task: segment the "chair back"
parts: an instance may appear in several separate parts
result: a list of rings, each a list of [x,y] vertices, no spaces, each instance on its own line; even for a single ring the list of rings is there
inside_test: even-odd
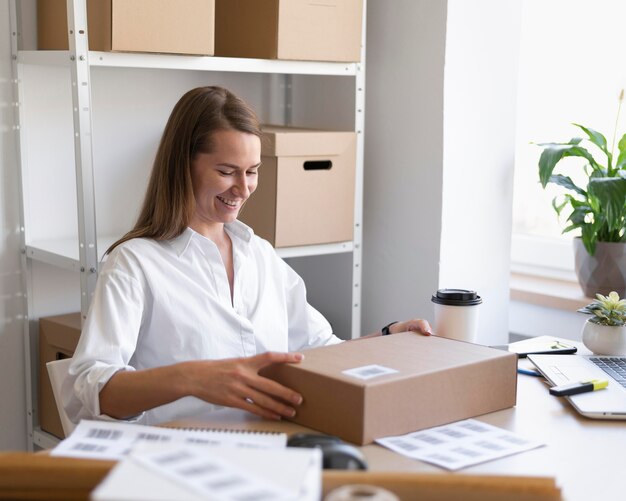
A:
[[[46,365],[56,405],[60,418],[63,430],[66,437],[70,435],[75,426],[69,418],[64,408],[61,396],[63,383],[67,377],[69,372],[69,368],[72,360],[71,358],[64,359],[47,362]]]

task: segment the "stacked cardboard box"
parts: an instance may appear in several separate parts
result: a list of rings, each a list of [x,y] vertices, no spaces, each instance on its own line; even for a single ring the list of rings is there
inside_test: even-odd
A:
[[[356,154],[356,134],[352,132],[336,132],[269,126],[265,126],[262,144],[262,163],[257,190],[247,202],[240,216],[241,220],[252,227],[257,234],[268,240],[276,247],[286,247],[348,241],[353,240],[354,202]]]
[[[322,2],[309,0],[216,0],[216,55],[221,56],[273,59],[354,62],[360,60],[363,0],[326,0]]]
[[[88,33],[90,50],[103,51],[122,51],[214,55],[214,28],[215,0],[87,0]],[[38,48],[45,50],[68,50],[68,34],[66,0],[38,0]]]
[[[216,0],[173,0],[87,0],[89,50],[169,53],[274,59],[309,60],[351,62],[360,61],[363,0],[326,0],[322,2],[307,0]],[[38,0],[38,48],[45,50],[68,50],[68,33],[66,0]]]
[[[81,322],[80,313],[67,314],[40,318],[39,323],[39,421],[42,430],[64,439],[63,431],[46,366],[46,362],[72,357],[80,336],[81,328]]]

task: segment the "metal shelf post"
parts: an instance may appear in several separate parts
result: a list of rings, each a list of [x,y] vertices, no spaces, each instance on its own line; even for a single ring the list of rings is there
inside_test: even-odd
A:
[[[98,262],[96,223],[92,144],[91,101],[91,92],[86,4],[85,0],[67,0],[67,12],[69,35],[69,53],[71,74],[74,129],[74,142],[78,211],[78,224],[81,300],[81,317],[85,319],[97,280]]]

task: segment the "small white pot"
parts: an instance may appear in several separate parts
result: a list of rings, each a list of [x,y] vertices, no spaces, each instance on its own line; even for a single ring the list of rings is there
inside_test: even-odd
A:
[[[596,355],[611,355],[615,356],[626,355],[626,326],[608,326],[596,324],[587,319],[583,327],[582,336],[582,340],[585,346]]]

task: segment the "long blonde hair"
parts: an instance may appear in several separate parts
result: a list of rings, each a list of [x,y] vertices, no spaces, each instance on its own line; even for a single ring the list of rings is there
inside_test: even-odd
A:
[[[156,155],[141,211],[133,229],[126,234],[107,249],[106,254],[125,241],[139,237],[166,240],[179,236],[188,225],[195,211],[195,201],[190,171],[192,161],[197,153],[211,153],[213,146],[212,139],[215,131],[233,129],[261,137],[261,128],[255,113],[245,102],[226,89],[218,86],[208,86],[192,89],[182,96],[173,109],[164,130]]]

